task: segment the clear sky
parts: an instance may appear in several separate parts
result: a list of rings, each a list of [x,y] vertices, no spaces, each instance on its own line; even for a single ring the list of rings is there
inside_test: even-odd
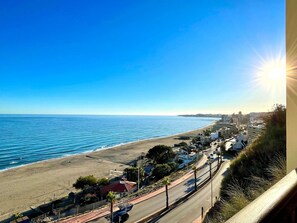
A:
[[[182,114],[209,113],[231,113],[241,111],[245,113],[252,111],[268,111],[275,102],[285,104],[285,94],[284,85],[276,87],[267,86],[267,81],[257,81],[257,76],[264,63],[269,60],[277,60],[285,54],[285,0],[151,0],[139,1],[121,0],[115,1],[35,0],[19,1],[10,0],[0,2],[0,113],[25,114]]]

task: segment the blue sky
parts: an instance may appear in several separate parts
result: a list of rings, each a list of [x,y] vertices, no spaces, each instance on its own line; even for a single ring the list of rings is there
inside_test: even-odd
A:
[[[259,111],[268,111],[275,102],[285,104],[285,93],[283,87],[277,92],[268,91],[262,86],[254,83],[258,62],[279,55],[284,55],[285,39],[285,2],[280,0],[192,0],[106,1],[40,0],[16,1],[0,2],[0,113],[51,114],[163,114],[224,113]]]

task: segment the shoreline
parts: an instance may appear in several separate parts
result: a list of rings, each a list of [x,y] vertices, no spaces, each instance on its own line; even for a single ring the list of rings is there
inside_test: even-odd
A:
[[[32,206],[37,206],[50,201],[56,199],[66,196],[71,192],[76,190],[71,186],[79,176],[93,175],[97,177],[108,177],[110,170],[116,170],[121,171],[124,169],[143,152],[147,152],[152,147],[159,144],[163,144],[171,146],[182,141],[190,142],[187,140],[181,140],[177,138],[180,136],[191,136],[196,135],[200,132],[215,125],[214,122],[198,129],[168,136],[136,141],[115,146],[110,148],[106,148],[91,152],[67,156],[38,162],[0,171],[0,188],[2,188],[2,192],[0,195],[0,221],[9,217],[16,212],[22,212],[29,209]]]
[[[156,137],[149,138],[143,139],[138,140],[125,143],[120,143],[116,145],[108,147],[103,147],[95,149],[91,151],[85,151],[80,153],[64,155],[60,157],[48,159],[46,160],[42,160],[31,163],[26,164],[22,164],[18,166],[6,168],[4,169],[0,169],[0,173],[14,169],[22,168],[28,166],[38,164],[44,162],[53,161],[66,158],[73,157],[71,156],[88,155],[97,152],[101,151],[115,148],[135,143],[146,141],[158,139],[161,139],[169,137],[173,137],[178,136],[182,134],[186,134],[203,129],[208,128],[214,125],[218,121],[214,121],[210,124],[208,124],[197,129],[191,130],[184,132],[179,133],[172,135]]]

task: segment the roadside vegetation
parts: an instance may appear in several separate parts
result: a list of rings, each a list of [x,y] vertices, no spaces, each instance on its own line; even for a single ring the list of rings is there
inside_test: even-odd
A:
[[[266,131],[250,145],[239,154],[232,162],[222,183],[220,194],[221,198],[209,212],[204,220],[205,223],[217,223],[224,222],[235,214],[255,199],[278,181],[285,176],[286,172],[286,110],[284,106],[280,105],[276,105],[273,112],[270,113],[265,119]]]

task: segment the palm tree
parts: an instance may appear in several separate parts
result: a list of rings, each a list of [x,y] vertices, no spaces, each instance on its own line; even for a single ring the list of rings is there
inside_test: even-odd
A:
[[[113,221],[113,206],[116,199],[116,193],[112,191],[109,191],[109,192],[106,197],[108,201],[109,201],[111,206],[110,205],[111,218],[110,222],[112,223]]]
[[[198,168],[194,165],[193,164],[192,169],[194,173],[195,183],[195,191],[197,191],[197,174]]]
[[[162,180],[162,184],[165,186],[166,196],[166,208],[167,210],[169,206],[169,202],[168,189],[168,185],[170,185],[170,178],[168,177],[164,177],[163,182]]]
[[[218,157],[218,169],[221,162],[221,152],[219,151],[217,151],[216,154]]]

